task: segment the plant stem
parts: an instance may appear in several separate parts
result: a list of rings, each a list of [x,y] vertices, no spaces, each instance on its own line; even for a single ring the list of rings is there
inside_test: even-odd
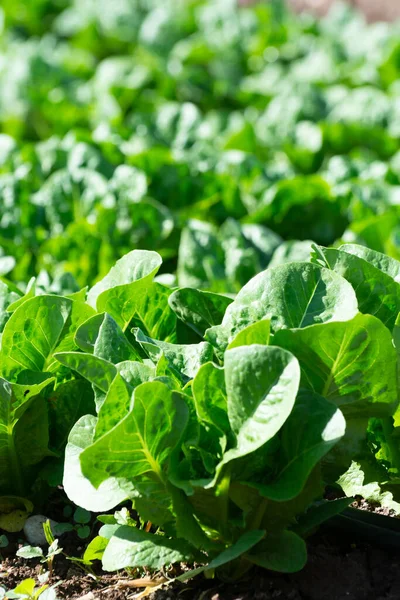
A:
[[[229,535],[227,524],[228,524],[229,508],[229,494],[231,475],[231,470],[229,464],[223,471],[223,475],[217,485],[216,492],[216,496],[218,500],[218,510],[219,518],[221,525],[221,530],[224,537],[228,534]]]
[[[7,437],[8,441],[8,446],[11,468],[11,473],[13,478],[15,482],[15,488],[18,496],[24,496],[25,489],[22,476],[19,462],[15,445],[13,433],[13,426],[9,426],[8,431]]]
[[[249,527],[248,527],[250,530],[259,529],[266,510],[268,503],[268,499],[263,497],[260,503],[254,511],[249,521]]]

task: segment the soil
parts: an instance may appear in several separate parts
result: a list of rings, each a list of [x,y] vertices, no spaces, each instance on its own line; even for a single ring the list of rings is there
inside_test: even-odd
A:
[[[108,574],[102,573],[100,562],[95,561],[92,573],[85,571],[80,565],[69,560],[62,554],[55,557],[50,584],[57,584],[57,597],[61,600],[123,600],[143,597],[144,592],[150,600],[341,600],[400,600],[400,548],[390,549],[379,547],[369,539],[334,525],[319,532],[308,540],[309,560],[304,570],[297,574],[285,575],[255,569],[247,579],[235,584],[222,583],[215,580],[208,580],[201,576],[185,584],[157,585],[174,577],[188,567],[181,565],[178,572],[158,573],[152,580],[150,574],[134,570]],[[28,561],[15,556],[16,551],[22,542],[21,534],[7,534],[10,544],[5,548],[0,549],[0,584],[11,590],[26,578],[34,578],[39,585],[38,577],[45,569],[38,559]],[[68,520],[64,515],[64,509],[70,503],[60,487],[50,497],[47,504],[48,516],[60,522]],[[80,557],[89,540],[81,541],[74,530],[59,537],[59,543],[66,555]],[[354,508],[382,514],[384,518],[390,516],[389,512],[358,498],[353,504]],[[90,539],[96,536],[101,525],[92,514]],[[333,489],[326,495],[332,499],[337,497],[337,491]]]
[[[236,584],[221,583],[215,580],[207,580],[202,576],[185,584],[165,586],[146,596],[151,600],[271,600],[275,599],[288,600],[398,600],[400,596],[400,551],[387,550],[364,543],[343,531],[326,531],[311,538],[308,543],[309,559],[305,569],[298,574],[285,575],[259,570],[253,571],[250,577]],[[60,554],[55,558],[54,571],[50,583],[59,583],[57,594],[59,599],[84,600],[119,600],[131,598],[139,598],[150,578],[142,573],[142,586],[137,588],[135,578],[141,574],[123,572],[116,574],[89,574]],[[0,565],[0,583],[11,589],[28,577],[37,578],[42,566],[37,562],[24,560],[10,554]],[[71,546],[71,541],[61,545]],[[79,553],[75,547],[75,555]],[[78,541],[75,545],[83,543]]]

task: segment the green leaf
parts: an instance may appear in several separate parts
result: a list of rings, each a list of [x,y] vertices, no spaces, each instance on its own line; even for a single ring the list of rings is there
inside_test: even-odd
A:
[[[206,339],[218,348],[225,348],[243,328],[265,318],[270,320],[271,332],[275,333],[281,329],[305,327],[312,324],[333,321],[343,321],[353,318],[357,312],[357,300],[352,287],[342,278],[333,274],[327,269],[323,269],[310,263],[291,263],[266,270],[255,277],[241,289],[233,303],[228,307],[221,325],[210,329],[205,334]]]
[[[156,368],[149,364],[150,360],[142,363],[135,361],[124,361],[116,365],[118,372],[126,382],[131,390],[132,390],[142,383],[152,380],[156,375]]]
[[[298,175],[294,177],[280,180],[273,186],[269,186],[257,208],[246,220],[265,224],[286,239],[305,238],[315,240],[319,243],[328,244],[340,236],[346,225],[346,219],[341,211],[340,203],[334,198],[329,183],[319,175],[312,174],[308,176]]]
[[[89,543],[85,551],[83,556],[83,560],[87,563],[91,563],[95,560],[102,560],[104,553],[108,543],[107,539],[98,535]]]
[[[42,548],[38,547],[26,546],[24,546],[17,550],[16,555],[22,558],[27,559],[37,558],[41,558],[44,556]]]
[[[63,450],[67,441],[70,431],[79,418],[84,415],[93,413],[95,408],[93,392],[89,383],[80,379],[81,380],[71,380],[59,385],[49,398],[48,404],[49,414],[50,436],[50,444],[53,449],[59,450]]]
[[[231,546],[225,550],[208,564],[206,568],[207,570],[216,569],[240,557],[246,553],[259,543],[265,536],[266,532],[262,530],[253,530],[245,533]]]
[[[59,523],[53,527],[54,535],[59,536],[63,535],[63,534],[68,532],[74,531],[74,526],[70,523]]]
[[[152,489],[165,488],[167,480],[167,472],[172,452],[179,443],[188,422],[188,409],[181,395],[172,391],[163,383],[155,381],[142,384],[135,389],[132,409],[122,421],[83,452],[81,456],[82,471],[96,488],[109,477],[124,477],[150,495]]]
[[[186,227],[182,231],[180,240],[177,272],[179,287],[201,288],[204,287],[217,291],[222,287],[225,274],[223,264],[223,253],[222,248],[218,242],[215,228],[209,223],[198,221],[193,219],[188,222]]]
[[[400,263],[398,260],[369,248],[368,247],[355,244],[346,244],[339,246],[338,250],[357,256],[361,258],[392,278],[398,283],[400,283]]]
[[[31,501],[26,498],[15,496],[0,496],[0,528],[7,532],[13,533],[22,531],[27,519],[33,511],[34,507]]]
[[[333,500],[323,500],[310,507],[307,512],[298,519],[298,523],[295,527],[295,532],[299,535],[303,537],[312,533],[322,524],[340,513],[350,505],[355,499],[351,497],[349,498],[341,498]]]
[[[262,320],[248,326],[240,331],[229,344],[227,349],[230,349],[254,344],[265,345],[269,345],[270,335],[270,322],[267,318]]]
[[[332,403],[312,392],[303,391],[298,394],[293,410],[282,428],[280,439],[279,453],[277,458],[276,475],[271,482],[260,483],[250,481],[248,485],[256,487],[262,495],[276,501],[289,501],[300,494],[314,468],[318,463],[345,434],[346,422],[340,410]]]
[[[208,564],[183,574],[176,579],[179,581],[184,582],[191,578],[196,576],[206,571],[211,571],[224,566],[236,560],[244,555],[261,541],[264,537],[266,533],[264,530],[253,530],[245,533],[233,544],[222,552]]]
[[[65,452],[65,459],[63,484],[65,492],[71,501],[75,503],[76,505],[89,511],[97,512],[110,510],[127,498],[130,486],[126,483],[125,486],[114,478],[110,477],[103,481],[96,489],[82,473],[80,461],[80,457],[83,451],[93,443],[95,427],[97,419],[91,415],[82,416],[72,429],[69,436]]]
[[[194,377],[201,365],[211,360],[213,356],[213,351],[211,345],[206,342],[202,342],[198,344],[190,344],[182,345],[169,343],[152,339],[143,334],[140,330],[136,330],[135,335],[136,339],[153,362],[157,363],[163,353],[167,360],[172,371],[185,383]]]
[[[109,572],[118,570],[129,567],[136,568],[144,567],[157,570],[165,566],[181,562],[185,562],[192,561],[194,557],[198,554],[186,541],[177,539],[170,539],[162,535],[156,535],[128,526],[120,526],[113,534],[104,552],[102,562],[104,570]]]
[[[10,316],[7,310],[8,306],[17,300],[19,296],[7,285],[0,280],[0,333],[3,331],[4,327],[8,320]]]
[[[390,333],[376,317],[360,314],[350,321],[339,323],[328,323],[311,326],[302,330],[280,331],[274,337],[274,343],[292,352],[299,360],[302,373],[302,385],[320,394],[341,409],[346,418],[380,416],[391,415],[398,403],[398,394],[396,380],[397,358]]]
[[[286,263],[297,262],[306,262],[309,260],[313,242],[309,240],[299,241],[290,240],[284,242],[278,246],[273,255],[269,264],[269,268],[275,267]]]
[[[197,520],[194,515],[193,508],[184,492],[172,486],[169,487],[172,498],[173,508],[176,518],[176,536],[186,540],[196,548],[203,551],[215,551],[216,544],[208,537]]]
[[[86,524],[90,522],[91,520],[91,512],[81,507],[77,507],[74,513],[73,518],[76,523],[82,524]]]
[[[23,370],[40,371],[46,371],[53,361],[53,353],[59,344],[72,309],[72,301],[62,297],[45,295],[32,298],[15,310],[5,326],[2,337],[2,365],[1,369],[3,376],[9,379],[14,377]]]
[[[132,392],[125,380],[118,372],[111,383],[105,399],[99,411],[98,420],[96,427],[95,436],[96,439],[107,433],[125,417],[129,411],[131,402]]]
[[[307,552],[305,542],[297,534],[292,531],[283,531],[282,533],[274,535],[269,535],[257,545],[250,552],[246,554],[245,558],[254,564],[269,570],[285,573],[293,573],[299,571],[305,566],[307,559]]]
[[[153,282],[146,288],[146,292],[136,298],[135,312],[132,316],[133,318],[132,324],[144,330],[151,337],[172,343],[176,342],[176,316],[168,302],[172,291],[167,287],[158,283]]]
[[[161,257],[156,252],[134,250],[121,258],[104,278],[91,289],[88,294],[88,303],[100,312],[108,312],[117,322],[124,331],[128,325],[136,310],[136,301],[150,284],[162,263]]]
[[[75,334],[75,342],[78,347],[84,352],[93,354],[94,350],[95,343],[99,334],[99,330],[104,320],[105,313],[100,313],[92,316],[80,325],[77,330]]]
[[[88,318],[94,314],[94,310],[82,300],[77,299],[72,301],[71,311],[54,352],[61,352],[74,351],[78,349],[75,340],[76,332],[80,325],[85,322]],[[53,354],[53,360],[48,362],[47,370],[52,371],[56,371],[59,367],[57,360],[55,360]]]
[[[27,386],[15,384],[11,384],[0,378],[0,493],[9,493],[14,492],[22,496],[31,484],[41,460],[52,454],[48,448],[49,440],[49,426],[46,395],[54,384],[54,379],[48,379],[39,384]]]
[[[84,540],[88,538],[90,535],[91,531],[90,527],[86,525],[87,526],[80,526],[76,529],[79,538]]]
[[[111,316],[105,313],[99,328],[97,337],[93,347],[93,355],[114,364],[128,360],[136,360],[140,357],[137,352],[130,343],[117,323]]]
[[[185,323],[202,337],[207,329],[213,326],[220,324],[227,308],[233,300],[226,296],[210,292],[205,292],[191,288],[182,288],[172,293],[169,299],[169,304],[181,321]]]
[[[182,386],[187,380],[187,378],[183,378],[175,369],[171,368],[171,364],[162,352],[156,364],[155,371],[155,378],[165,383],[172,389],[181,390]]]
[[[360,313],[374,315],[390,329],[394,326],[397,316],[400,311],[400,285],[389,275],[373,264],[356,255],[345,251],[343,246],[341,250],[317,247],[313,256],[314,261],[322,262],[326,266],[348,281],[356,292]]]
[[[269,441],[280,429],[292,410],[298,390],[300,378],[300,368],[298,362],[291,353],[276,347],[269,346],[251,345],[228,350],[225,354],[225,374],[227,394],[228,415],[232,430],[236,437],[235,447],[224,454],[223,465],[236,458],[242,457],[255,451]]]
[[[8,306],[7,311],[11,313],[21,306],[23,303],[32,298],[36,295],[36,280],[33,276],[29,281],[26,287],[24,294],[19,292],[19,288],[15,286],[9,281],[7,281],[7,285],[17,294],[17,299],[12,303]]]
[[[200,367],[193,381],[192,385],[193,395],[197,416],[200,421],[213,425],[225,433],[230,432],[230,426],[228,417],[227,394],[225,384],[224,370],[218,367],[212,363],[208,362]]]
[[[227,289],[237,290],[247,283],[249,279],[266,267],[272,254],[272,251],[281,240],[269,230],[263,228],[259,225],[241,225],[232,218],[228,218],[221,227],[218,233],[218,237],[224,250],[225,260],[226,285]],[[269,231],[271,244],[266,247],[265,243],[268,236]],[[256,244],[261,241],[262,251]],[[251,237],[257,242],[253,245]]]
[[[116,367],[111,363],[105,360],[92,355],[79,352],[65,352],[61,353],[56,353],[54,356],[61,364],[77,372],[99,388],[102,392],[107,392],[117,372]]]
[[[17,594],[24,594],[28,596],[28,597],[32,595],[34,591],[35,587],[35,580],[30,578],[23,580],[15,589],[14,587],[14,592]]]
[[[397,515],[400,515],[400,503],[394,497],[392,492],[385,489],[376,465],[370,465],[357,460],[352,462],[347,471],[341,475],[337,482],[342,488],[347,497],[360,496],[372,503],[377,504],[392,511]]]

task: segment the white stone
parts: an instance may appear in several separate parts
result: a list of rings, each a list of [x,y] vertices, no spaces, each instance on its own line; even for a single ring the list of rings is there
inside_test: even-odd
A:
[[[28,542],[32,545],[38,545],[43,546],[47,544],[47,543],[43,528],[43,524],[48,520],[48,517],[41,515],[33,515],[26,520],[23,530],[26,538]],[[50,524],[52,531],[58,523],[50,518]]]

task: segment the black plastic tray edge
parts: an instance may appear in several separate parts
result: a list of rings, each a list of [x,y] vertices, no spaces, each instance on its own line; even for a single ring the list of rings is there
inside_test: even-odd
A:
[[[334,517],[325,524],[324,529],[328,530],[333,529],[339,529],[355,536],[355,541],[357,538],[366,542],[374,544],[384,548],[394,548],[400,550],[400,519],[358,509],[354,508],[349,508],[344,510],[341,514]]]

